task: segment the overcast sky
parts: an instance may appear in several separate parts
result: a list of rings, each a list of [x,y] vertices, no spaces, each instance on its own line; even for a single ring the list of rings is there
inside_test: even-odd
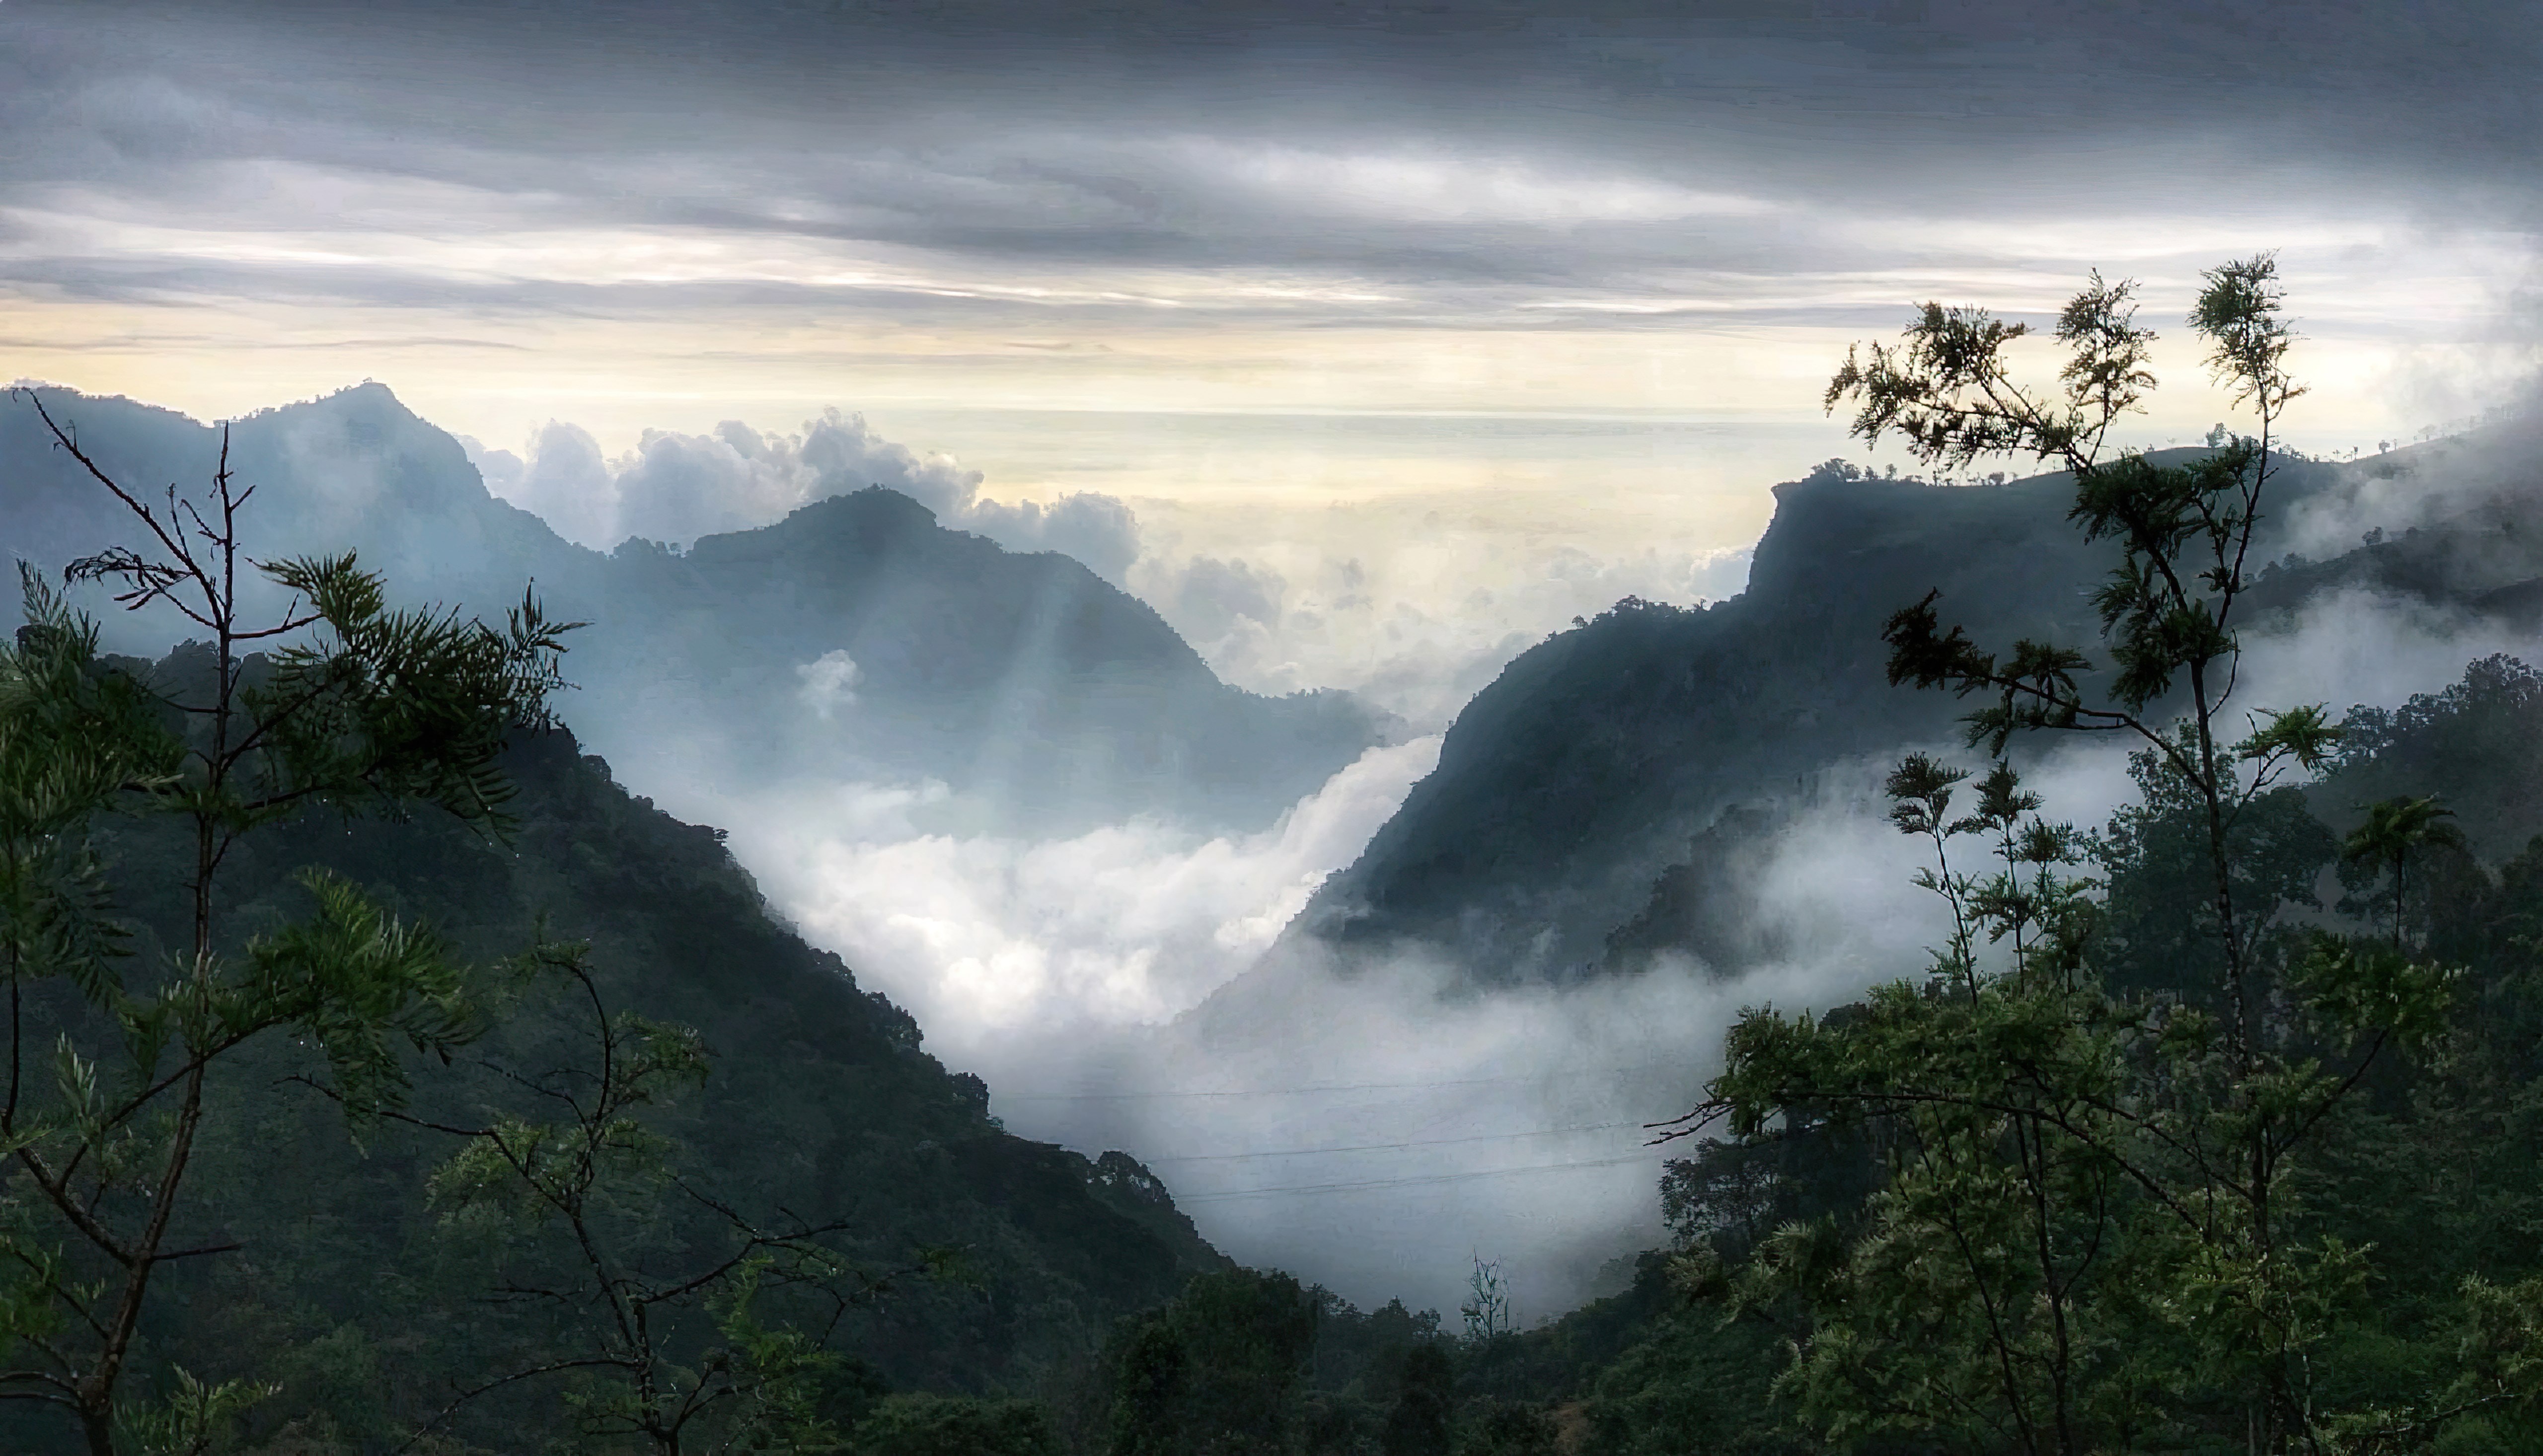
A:
[[[7,0],[0,27],[0,364],[221,414],[376,376],[448,427],[510,444],[547,418],[577,419],[616,450],[647,425],[701,430],[730,416],[785,427],[827,406],[1299,409],[1656,409],[1811,414],[1832,350],[1925,297],[2046,308],[2090,266],[2143,277],[2156,312],[2176,311],[2201,266],[2259,247],[2279,247],[2315,345],[2316,423],[2353,435],[2474,402],[2502,369],[2500,313],[2526,282],[2535,223],[2543,8],[2531,3],[991,3],[148,5]]]

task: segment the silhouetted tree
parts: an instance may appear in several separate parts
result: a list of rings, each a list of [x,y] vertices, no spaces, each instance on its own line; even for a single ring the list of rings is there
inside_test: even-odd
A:
[[[845,1222],[764,1227],[682,1173],[675,1146],[650,1115],[709,1076],[709,1056],[694,1030],[608,1008],[580,946],[541,945],[522,959],[524,973],[549,982],[583,1013],[587,1052],[565,1065],[534,1071],[487,1063],[497,1088],[531,1092],[550,1117],[500,1116],[484,1124],[459,1124],[396,1111],[387,1115],[465,1143],[431,1178],[430,1194],[448,1224],[477,1234],[501,1251],[505,1301],[542,1304],[561,1317],[569,1342],[548,1357],[476,1380],[417,1430],[420,1439],[473,1399],[526,1380],[562,1382],[575,1422],[588,1436],[638,1438],[662,1456],[677,1456],[711,1436],[715,1447],[813,1448],[844,1437],[821,1408],[825,1384],[844,1367],[827,1340],[848,1308],[884,1293],[893,1275],[870,1275],[829,1246]],[[765,1299],[811,1295],[820,1318],[816,1334],[762,1317]],[[666,1200],[704,1216],[673,1241],[655,1231]]]
[[[2466,849],[2462,831],[2443,820],[2453,817],[2454,810],[2438,805],[2433,797],[2391,799],[2367,806],[2368,818],[2348,836],[2342,848],[2343,861],[2374,871],[2389,872],[2391,877],[2392,946],[2397,952],[2403,949],[2409,892],[2409,872],[2414,857],[2434,848]]]
[[[1436,1344],[1424,1342],[1405,1351],[1398,1373],[1397,1395],[1381,1432],[1380,1447],[1383,1456],[1449,1456],[1454,1373],[1448,1353]]]
[[[427,805],[500,834],[509,790],[497,765],[508,734],[545,724],[567,624],[549,623],[530,597],[500,628],[450,613],[390,609],[381,582],[347,556],[268,561],[252,556],[242,514],[254,493],[228,470],[226,441],[205,493],[147,501],[109,476],[32,391],[21,391],[63,450],[127,510],[139,547],[113,547],[69,566],[66,580],[112,583],[125,608],[170,607],[207,638],[149,680],[97,655],[97,632],[30,570],[24,572],[28,624],[0,657],[0,966],[8,980],[10,1029],[0,1140],[15,1168],[0,1237],[0,1397],[54,1404],[76,1419],[93,1456],[113,1456],[119,1427],[150,1448],[199,1449],[263,1389],[243,1380],[208,1387],[179,1369],[155,1406],[124,1395],[161,1269],[237,1247],[189,1226],[187,1194],[201,1132],[219,1095],[212,1069],[247,1043],[285,1029],[318,1052],[355,1124],[401,1106],[407,1087],[399,1045],[444,1054],[477,1032],[457,962],[437,939],[389,915],[342,879],[308,876],[309,915],[243,938],[220,894],[219,872],[240,844],[305,812],[397,813]],[[88,826],[110,810],[174,817],[190,838],[187,936],[163,963],[135,967]],[[279,617],[251,621],[241,610],[242,579],[267,578],[292,593]],[[42,1051],[26,1044],[39,1025],[50,1032]]]
[[[2318,1401],[2312,1354],[2328,1335],[2328,1309],[2365,1276],[2359,1251],[2290,1215],[2287,1175],[2384,1050],[2426,1046],[2444,1028],[2451,973],[2381,945],[2322,934],[2287,961],[2273,897],[2255,904],[2236,827],[2290,775],[2327,764],[2338,735],[2317,704],[2260,713],[2231,730],[2249,552],[2280,461],[2272,434],[2297,388],[2282,366],[2291,340],[2273,262],[2265,256],[2211,269],[2191,316],[2215,375],[2259,416],[2259,431],[2179,466],[2108,448],[2112,428],[2155,386],[2129,284],[2091,277],[2060,314],[2055,333],[2070,352],[2054,396],[2015,383],[2003,351],[2029,331],[1975,310],[1925,306],[1899,345],[1857,347],[1828,386],[1826,404],[1855,403],[1854,430],[1872,442],[1895,430],[1922,461],[1959,467],[2005,452],[2062,465],[2074,478],[2073,521],[2118,557],[2097,596],[2108,668],[2066,646],[2024,640],[1999,655],[1942,622],[1933,592],[1887,624],[1890,681],[1974,698],[1967,740],[1997,758],[2025,730],[2104,732],[2127,736],[2196,830],[2201,918],[2221,985],[2153,1001],[2113,998],[2086,972],[2093,914],[2078,885],[2051,873],[2076,855],[2070,832],[2035,820],[2008,768],[1991,777],[1975,815],[1948,817],[1958,770],[1915,756],[1889,782],[1900,829],[1933,838],[1938,860],[1918,881],[1951,902],[1954,931],[1928,987],[1886,986],[1850,1021],[1747,1012],[1729,1036],[1725,1070],[1687,1126],[1725,1120],[1742,1140],[1768,1135],[1790,1110],[1872,1123],[1890,1150],[1888,1180],[1857,1223],[1792,1223],[1765,1240],[1729,1285],[1734,1309],[1796,1312],[1796,1360],[1781,1386],[1828,1436],[1849,1441],[1879,1432],[2061,1456],[2130,1445],[2195,1382],[2240,1390],[2248,1443],[2258,1450],[2319,1449],[2342,1425]],[[1956,874],[1944,846],[1962,833],[1994,837],[2004,870],[1988,881]],[[2009,965],[1980,968],[1977,929],[2013,945]]]

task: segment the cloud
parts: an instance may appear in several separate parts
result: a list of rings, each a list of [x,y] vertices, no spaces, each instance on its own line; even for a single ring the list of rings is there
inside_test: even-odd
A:
[[[763,433],[737,421],[723,421],[708,435],[647,428],[634,451],[606,461],[593,435],[577,425],[553,421],[535,431],[520,455],[460,437],[492,492],[541,516],[562,535],[598,550],[634,537],[685,546],[699,537],[761,527],[811,501],[876,486],[897,491],[928,506],[948,528],[975,532],[1017,552],[1061,551],[1117,582],[1138,555],[1139,531],[1135,513],[1116,498],[1081,492],[1047,502],[1003,502],[979,497],[982,475],[942,454],[925,456],[878,435],[863,417],[829,409],[796,434]]]
[[[1138,819],[1055,842],[921,830],[913,809],[956,818],[941,788],[791,783],[760,796],[697,806],[732,827],[735,851],[757,870],[772,896],[815,939],[848,955],[862,976],[913,1010],[936,1043],[958,1058],[1028,1027],[1045,1035],[1162,1021],[1190,1008],[1257,958],[1326,876],[1349,862],[1436,756],[1435,738],[1371,750],[1259,834],[1209,836]]]
[[[2529,381],[2509,404],[2493,410],[2484,421],[2455,422],[2469,431],[2428,440],[2438,427],[2423,428],[2418,439],[2392,439],[2376,453],[2336,468],[2328,487],[2291,502],[2279,519],[2264,522],[2265,547],[2270,553],[2291,552],[2313,561],[2327,561],[2356,548],[2369,531],[2396,536],[2494,501],[2532,499],[2538,492],[2536,461],[2543,448],[2543,394]]]
[[[1582,548],[1487,525],[1453,524],[1434,513],[1424,529],[1407,535],[1375,526],[1359,534],[1358,555],[1337,556],[1340,547],[1278,542],[1280,567],[1241,557],[1147,558],[1129,575],[1129,581],[1228,680],[1263,693],[1338,686],[1394,711],[1423,732],[1442,727],[1516,654],[1579,618],[1597,615],[1628,595],[1682,605],[1726,599],[1745,586],[1747,549]]]
[[[982,1044],[999,1068],[993,1106],[1013,1128],[1082,1146],[1137,1148],[1207,1235],[1241,1259],[1299,1269],[1360,1300],[1398,1296],[1451,1310],[1471,1253],[1502,1259],[1522,1286],[1523,1322],[1575,1305],[1608,1262],[1660,1241],[1656,1183],[1665,1151],[1649,1146],[1649,1124],[1691,1108],[1719,1061],[1721,1035],[1743,1006],[1826,1007],[1922,963],[1918,946],[1940,938],[1944,917],[1911,882],[1916,849],[1881,819],[1875,764],[1828,774],[1821,795],[1771,845],[1755,913],[1784,925],[1782,958],[1729,982],[1680,958],[1640,975],[1477,992],[1454,963],[1417,945],[1374,959],[1292,941],[1191,1013],[1162,1026],[1121,1028],[1109,1036],[1011,1036]]]
[[[787,452],[771,451],[760,435],[738,421],[724,421],[707,437],[648,429],[637,447],[613,472],[617,510],[615,529],[621,534],[678,543],[770,523],[807,501],[809,493],[800,468]]]
[[[611,44],[592,45],[586,13],[532,7],[472,27],[430,8],[384,39],[259,4],[214,5],[160,19],[147,45],[67,6],[0,7],[0,123],[27,140],[0,157],[0,258],[18,289],[240,308],[283,298],[419,313],[720,317],[772,341],[852,315],[1010,323],[1057,312],[1125,329],[1293,325],[1643,330],[1811,316],[1852,323],[2009,261],[2062,278],[2165,239],[2132,265],[2178,283],[2184,258],[2273,243],[2398,319],[2460,261],[2427,258],[2431,242],[2497,231],[2500,254],[2531,257],[2535,42],[2520,6],[2420,6],[2408,22],[2181,2],[2118,21],[2094,7],[1963,4],[1834,14],[1743,6],[1734,20],[1650,3],[1524,19],[1496,4],[1395,9],[1335,26],[1272,5],[1067,20],[1065,62],[1018,40],[1054,25],[1026,6],[950,6],[941,14],[730,10],[709,26],[646,4],[613,12]],[[2480,296],[2446,309],[2466,325],[2492,311]]]
[[[2353,704],[2396,708],[2417,694],[2437,692],[2461,679],[2466,663],[2501,651],[2533,661],[2540,646],[2529,632],[2366,590],[2346,590],[2312,606],[2288,629],[2248,640],[2243,677],[2232,704],[2237,715],[2261,708],[2281,709],[2309,703],[2325,703],[2335,719]]]
[[[552,421],[534,432],[521,454],[489,448],[470,437],[460,439],[491,492],[541,517],[563,537],[601,549],[625,537],[616,531],[618,486],[595,438],[579,426]]]
[[[1125,501],[1096,493],[1075,493],[1046,503],[1028,500],[1010,503],[982,499],[971,503],[950,523],[985,536],[1015,551],[1050,551],[1070,556],[1116,584],[1121,584],[1140,551],[1137,519]]]
[[[853,688],[862,678],[862,671],[844,650],[832,650],[814,660],[798,665],[795,670],[803,685],[799,695],[800,700],[824,722],[830,721],[838,710],[854,705],[858,698]]]
[[[1199,555],[1171,575],[1169,620],[1183,624],[1191,636],[1206,642],[1223,639],[1245,621],[1266,629],[1279,622],[1287,584],[1276,572],[1253,566],[1241,559],[1226,561]]]

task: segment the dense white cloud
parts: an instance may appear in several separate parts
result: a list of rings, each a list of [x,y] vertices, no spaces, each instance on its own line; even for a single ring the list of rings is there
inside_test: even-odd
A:
[[[598,443],[589,432],[570,423],[550,421],[532,434],[522,454],[491,448],[466,435],[460,438],[491,492],[539,516],[566,538],[604,549],[625,537],[614,530],[617,517],[615,481]]]
[[[1137,819],[1060,841],[919,832],[909,812],[943,806],[943,788],[790,783],[748,799],[699,806],[732,827],[732,843],[781,905],[815,939],[841,950],[868,979],[912,1009],[937,1044],[959,1057],[1026,1029],[1047,1036],[1075,1028],[1152,1024],[1187,1010],[1258,958],[1326,876],[1348,864],[1436,756],[1435,738],[1371,750],[1260,834],[1210,835]]]
[[[1748,550],[1610,546],[1603,552],[1507,533],[1458,532],[1442,527],[1409,540],[1367,539],[1358,555],[1338,557],[1294,544],[1272,546],[1297,579],[1267,563],[1202,555],[1176,561],[1144,559],[1129,581],[1230,681],[1264,693],[1336,686],[1357,692],[1425,730],[1442,728],[1512,656],[1578,619],[1597,615],[1628,595],[1684,606],[1724,599],[1745,587]]]
[[[862,679],[862,671],[845,650],[832,650],[814,660],[798,665],[796,671],[802,686],[799,695],[802,702],[823,721],[830,721],[837,712],[856,703],[855,685]]]
[[[1729,982],[1682,958],[1642,974],[1563,987],[1536,984],[1478,992],[1453,963],[1408,947],[1375,961],[1338,958],[1312,943],[1291,942],[1197,1009],[1163,1025],[1061,1030],[1029,1018],[963,1050],[991,1073],[996,1109],[1015,1129],[1084,1147],[1132,1147],[1152,1163],[1207,1235],[1244,1260],[1305,1269],[1362,1300],[1398,1296],[1451,1310],[1471,1251],[1503,1260],[1522,1289],[1524,1320],[1568,1309],[1594,1283],[1603,1264],[1659,1239],[1656,1180],[1662,1157],[1644,1124],[1685,1111],[1717,1064],[1721,1033],[1743,1006],[1825,1007],[1916,965],[1944,921],[1911,881],[1917,850],[1881,819],[1876,765],[1858,763],[1825,774],[1818,796],[1770,846],[1756,913],[1783,926],[1781,958]]]
[[[983,476],[944,454],[923,455],[879,435],[862,417],[830,409],[795,434],[763,433],[737,421],[722,421],[710,435],[647,428],[633,451],[608,460],[588,430],[554,421],[534,432],[521,455],[461,437],[491,491],[541,516],[567,538],[603,550],[632,537],[685,545],[702,536],[764,526],[814,500],[878,485],[902,493],[928,506],[947,527],[974,532],[1016,551],[1061,551],[1117,582],[1138,554],[1138,524],[1127,504],[1109,497],[1079,492],[1050,502],[1003,502],[978,496]]]
[[[1280,622],[1287,583],[1276,572],[1236,561],[1196,555],[1178,571],[1161,572],[1165,615],[1193,640],[1213,643],[1224,639],[1243,622],[1267,629]]]
[[[2365,590],[2350,590],[2316,605],[2285,630],[2248,640],[2244,671],[2233,702],[2237,713],[2323,703],[2335,719],[2352,705],[2396,707],[2415,694],[2437,692],[2461,679],[2467,662],[2502,652],[2531,661],[2543,659],[2543,644],[2527,632]]]
[[[2543,457],[2543,400],[2529,381],[2512,405],[2501,407],[2467,432],[2430,440],[2389,440],[2384,448],[2341,471],[2327,489],[2299,500],[2264,526],[2268,551],[2289,551],[2314,561],[2330,560],[2357,547],[2369,531],[2397,536],[2498,499],[2534,494],[2538,459]]]
[[[1299,1268],[1359,1298],[1450,1305],[1470,1249],[1506,1259],[1535,1316],[1575,1303],[1605,1263],[1656,1238],[1657,1164],[1641,1123],[1681,1111],[1714,1064],[1721,1030],[1743,1004],[1827,1005],[1910,964],[1937,916],[1909,883],[1915,850],[1879,819],[1870,765],[1827,775],[1820,802],[1777,841],[1759,911],[1788,923],[1785,958],[1727,984],[1689,963],[1565,990],[1537,986],[1478,995],[1462,988],[1455,967],[1412,954],[1346,967],[1307,945],[1264,967],[1262,958],[1324,877],[1351,861],[1436,756],[1436,737],[1370,751],[1262,834],[1205,837],[1137,821],[1049,842],[923,832],[922,820],[947,806],[943,786],[788,785],[748,799],[687,807],[734,826],[732,843],[783,912],[918,1017],[936,1055],[988,1077],[1011,1128],[1091,1150],[1125,1146],[1153,1163],[1208,1235],[1244,1260]]]

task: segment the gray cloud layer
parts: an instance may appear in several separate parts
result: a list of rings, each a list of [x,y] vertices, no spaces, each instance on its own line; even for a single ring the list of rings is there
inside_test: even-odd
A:
[[[1999,266],[2018,253],[2059,269],[2106,242],[1973,236],[1955,220],[2126,214],[2143,220],[2293,209],[2335,233],[2344,216],[2531,227],[2543,5],[2487,3],[2384,7],[2232,4],[1588,5],[1241,5],[1148,2],[1082,12],[1018,3],[550,6],[217,4],[165,10],[18,0],[0,20],[0,248],[17,287],[68,297],[174,298],[219,291],[507,312],[827,305],[879,315],[1215,319],[1647,328],[1691,307],[1735,320],[1896,309],[1895,273]],[[765,257],[657,268],[465,258],[467,236],[601,228],[692,230],[760,247]],[[261,231],[440,234],[435,259],[239,245]],[[229,247],[188,251],[152,228],[224,228]]]

